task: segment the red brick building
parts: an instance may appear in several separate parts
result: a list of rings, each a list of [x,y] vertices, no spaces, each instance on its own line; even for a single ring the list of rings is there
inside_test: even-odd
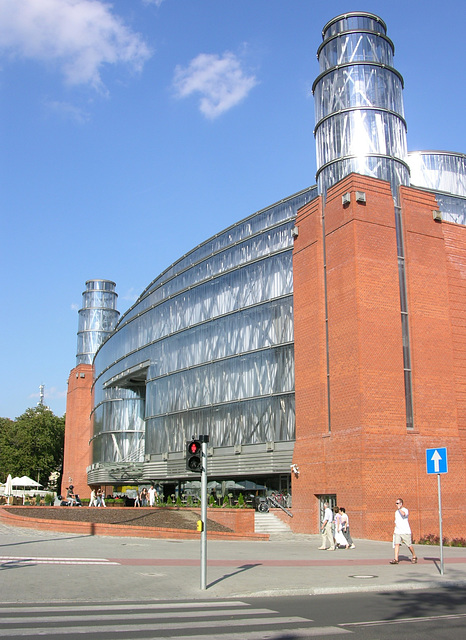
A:
[[[448,447],[448,473],[442,476],[443,527],[446,537],[464,537],[466,501],[466,227],[433,219],[438,206],[434,195],[411,187],[400,187],[412,370],[413,426],[407,428],[395,211],[389,183],[352,173],[328,191],[325,206],[321,197],[299,210],[293,260],[294,289],[296,441],[293,459],[300,472],[292,477],[294,531],[319,532],[319,496],[332,495],[350,514],[354,536],[372,539],[391,539],[396,497],[402,497],[412,512],[411,524],[414,538],[438,531],[437,476],[426,473],[426,448]],[[366,194],[363,202],[356,201],[356,192]],[[342,195],[350,193],[349,204],[342,204]]]
[[[237,488],[257,487],[257,493],[291,492],[293,518],[287,521],[296,532],[318,533],[323,500],[346,507],[355,537],[391,540],[396,497],[405,499],[415,540],[438,531],[437,475],[426,473],[426,449],[447,447],[449,472],[442,475],[443,524],[445,537],[464,537],[466,525],[466,155],[441,151],[407,152],[407,129],[402,98],[403,78],[393,65],[394,47],[382,18],[361,11],[338,16],[324,26],[318,51],[319,73],[313,85],[316,113],[317,184],[247,217],[190,251],[155,278],[118,321],[115,282],[95,279],[86,283],[78,333],[78,365],[70,375],[65,442],[64,487],[71,477],[78,493],[85,494],[85,484],[146,486],[154,481],[167,496],[192,490],[192,476],[185,466],[185,444],[192,434],[209,433],[208,476],[225,493],[229,481]]]

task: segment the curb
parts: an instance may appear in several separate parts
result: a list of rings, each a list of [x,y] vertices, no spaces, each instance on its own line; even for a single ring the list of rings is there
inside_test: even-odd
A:
[[[272,589],[260,591],[248,592],[237,592],[233,593],[228,597],[240,598],[301,596],[335,595],[349,593],[384,592],[397,592],[434,589],[441,588],[455,588],[459,587],[466,588],[466,579],[464,580],[448,580],[444,581],[434,580],[427,581],[421,584],[417,583],[391,584],[385,584],[349,587],[331,587],[309,588],[285,589]],[[211,598],[220,598],[225,596],[217,595]]]

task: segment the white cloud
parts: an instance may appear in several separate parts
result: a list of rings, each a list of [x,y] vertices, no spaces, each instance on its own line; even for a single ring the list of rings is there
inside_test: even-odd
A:
[[[57,113],[67,120],[71,120],[80,124],[84,124],[90,120],[90,116],[88,112],[87,112],[81,108],[74,105],[66,102],[52,101],[47,101],[43,104],[49,109],[55,113]]]
[[[153,4],[159,8],[164,1],[165,0],[143,0],[143,3],[147,5],[152,4]]]
[[[72,303],[70,306],[70,309],[73,311],[79,311],[80,307],[81,306],[76,303]]]
[[[257,83],[255,76],[248,76],[243,72],[239,59],[232,52],[225,52],[222,57],[212,54],[200,54],[189,63],[188,67],[176,66],[173,82],[177,97],[184,98],[195,93],[201,93],[200,106],[201,112],[207,117],[213,119],[236,105],[243,100]]]
[[[100,0],[0,0],[0,51],[25,59],[30,59],[58,65],[67,82],[72,85],[88,84],[97,89],[103,89],[101,74],[103,65],[125,63],[137,70],[141,69],[144,63],[152,54],[139,34],[132,32],[117,15],[112,14],[112,6]]]

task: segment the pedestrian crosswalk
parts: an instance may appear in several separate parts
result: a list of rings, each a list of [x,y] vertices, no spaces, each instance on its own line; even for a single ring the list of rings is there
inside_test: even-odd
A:
[[[233,600],[219,601],[110,603],[87,603],[73,604],[59,603],[52,605],[0,604],[0,638],[5,639],[20,638],[24,640],[45,636],[56,640],[87,636],[93,638],[98,635],[116,640],[133,640],[137,638],[164,640],[278,640],[285,637],[292,637],[297,640],[307,638],[347,634],[352,632],[338,627],[316,627],[310,618],[283,614],[270,608],[255,607],[249,603]]]

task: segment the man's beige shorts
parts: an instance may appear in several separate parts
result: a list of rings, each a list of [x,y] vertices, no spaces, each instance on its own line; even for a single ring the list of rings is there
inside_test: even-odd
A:
[[[407,546],[411,546],[412,544],[412,538],[411,534],[394,534],[394,544],[401,544],[403,543],[407,545]]]

